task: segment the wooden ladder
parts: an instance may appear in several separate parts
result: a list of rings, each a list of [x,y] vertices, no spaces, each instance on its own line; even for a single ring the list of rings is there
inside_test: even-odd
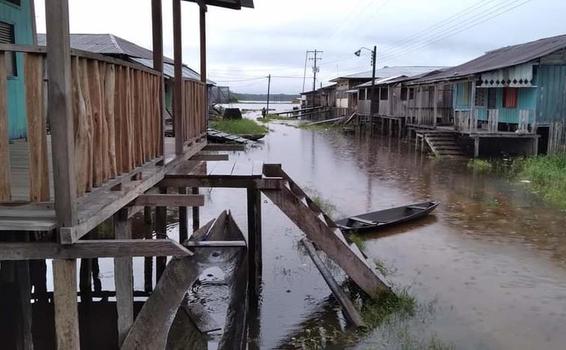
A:
[[[315,245],[317,249],[321,250],[337,264],[363,290],[369,295],[374,297],[384,292],[389,292],[390,288],[384,283],[377,273],[376,269],[371,266],[364,255],[356,245],[348,242],[342,232],[333,221],[282,169],[280,164],[263,164],[263,175],[267,178],[281,178],[282,185],[280,189],[261,190],[270,200],[282,210],[285,215],[295,223]]]

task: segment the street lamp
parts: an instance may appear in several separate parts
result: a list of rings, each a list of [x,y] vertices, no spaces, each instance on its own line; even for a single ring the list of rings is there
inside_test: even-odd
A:
[[[377,46],[374,46],[373,50],[363,47],[358,50],[354,53],[357,57],[361,57],[362,50],[366,50],[370,52],[371,52],[372,56],[372,81],[371,88],[372,98],[371,100],[373,101],[373,98],[375,95],[375,88],[376,68],[376,58]],[[370,113],[371,115],[372,111],[373,102],[370,102]]]

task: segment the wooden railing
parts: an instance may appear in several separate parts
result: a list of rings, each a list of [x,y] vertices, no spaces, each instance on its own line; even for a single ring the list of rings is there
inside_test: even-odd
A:
[[[72,106],[74,121],[76,190],[78,197],[119,175],[130,172],[140,165],[163,155],[162,142],[162,128],[160,118],[160,75],[152,70],[109,57],[73,50],[71,71],[72,87]],[[29,178],[29,202],[49,201],[49,144],[50,136],[47,119],[47,95],[45,63],[45,47],[22,47],[1,45],[0,51],[0,161],[3,165],[0,175],[0,201],[11,201],[10,160],[7,128],[8,112],[6,70],[4,56],[13,52],[21,52],[24,68],[23,75],[26,113],[17,117],[27,119],[27,146],[29,157],[29,167],[26,174]]]
[[[184,80],[184,92],[183,107],[184,113],[182,122],[183,122],[182,130],[184,143],[190,143],[204,135],[207,129],[207,85],[201,82],[193,80]]]

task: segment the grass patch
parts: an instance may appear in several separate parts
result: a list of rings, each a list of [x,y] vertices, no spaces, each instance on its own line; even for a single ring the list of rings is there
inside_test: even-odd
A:
[[[210,121],[211,127],[217,130],[231,134],[240,135],[264,135],[268,133],[268,128],[252,120],[248,119],[238,119],[234,120],[222,119],[223,120]]]
[[[384,294],[378,298],[369,300],[364,303],[361,310],[362,317],[368,328],[369,329],[375,329],[381,325],[393,315],[395,315],[401,319],[412,317],[415,313],[417,304],[415,298],[406,291],[408,290],[404,289],[396,293],[388,293]]]
[[[355,233],[348,235],[348,239],[354,243],[362,250],[364,250],[366,246],[365,244],[365,240],[359,235]]]
[[[519,179],[530,181],[530,185],[533,189],[541,194],[544,199],[566,210],[566,154],[557,154],[544,156],[532,157],[516,160],[513,167]]]
[[[320,195],[316,194],[312,196],[310,196],[310,197],[315,204],[326,214],[331,217],[335,214],[336,210],[336,207],[329,201],[323,198]]]
[[[493,166],[489,161],[480,159],[471,159],[467,164],[467,168],[472,169],[476,171],[483,172],[490,172],[493,167]]]

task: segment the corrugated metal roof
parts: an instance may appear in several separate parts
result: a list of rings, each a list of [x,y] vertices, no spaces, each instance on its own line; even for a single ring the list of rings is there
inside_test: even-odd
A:
[[[419,76],[425,74],[445,68],[446,67],[432,66],[399,66],[395,67],[385,67],[376,71],[376,85],[388,83],[392,83],[395,79],[403,79],[415,76]],[[364,87],[368,87],[372,85],[370,81],[360,85],[356,88]]]
[[[190,68],[184,65],[182,70],[183,74],[183,77],[187,79],[200,80],[200,74],[196,72]],[[164,69],[163,71],[165,76],[170,78],[174,78],[174,64],[164,63]],[[149,68],[153,68],[153,59],[136,58],[132,58],[132,60],[141,64]],[[214,81],[207,79],[207,84],[213,85],[217,84]]]
[[[376,70],[376,79],[379,80],[396,76],[412,76],[428,72],[435,70],[444,68],[445,67],[427,66],[395,66],[387,67],[387,66]],[[341,79],[366,79],[371,80],[372,76],[372,71],[368,71],[340,77],[330,80],[334,82]]]
[[[152,51],[127,40],[112,34],[71,34],[70,39],[72,48],[84,51],[114,56],[126,56],[130,59],[139,63],[149,68],[153,68],[153,55]],[[169,77],[174,77],[173,68],[174,60],[164,56],[164,74]],[[183,77],[190,79],[200,80],[200,74],[184,64],[183,69]],[[46,45],[46,34],[37,34],[38,45]],[[216,84],[212,81],[208,80],[208,84]]]
[[[427,67],[432,69],[430,70],[419,74],[413,75],[404,75],[396,76],[379,80],[375,84],[376,86],[383,85],[390,85],[420,79],[431,75],[436,74],[450,68],[451,67]],[[363,88],[371,86],[371,82],[367,82],[356,87],[358,88]]]
[[[418,80],[425,82],[429,82],[441,80],[449,80],[461,78],[472,75],[518,65],[532,61],[566,48],[566,35],[551,37],[513,46],[509,46],[488,52],[482,56],[461,65],[446,70],[440,73]]]

